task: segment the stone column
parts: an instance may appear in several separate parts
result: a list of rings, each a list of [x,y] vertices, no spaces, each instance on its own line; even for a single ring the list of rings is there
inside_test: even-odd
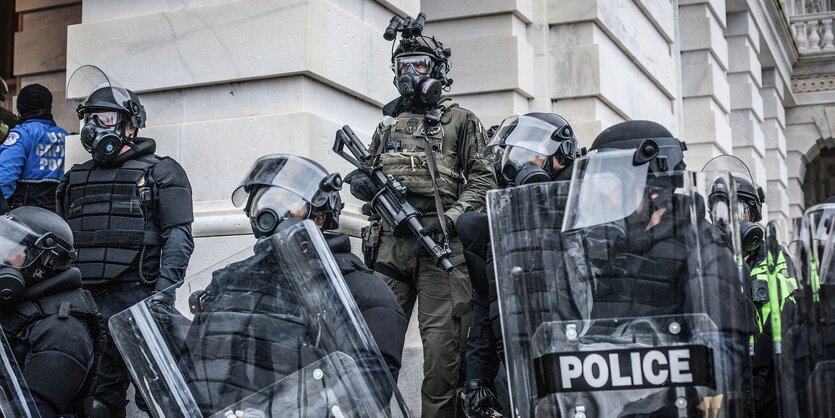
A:
[[[568,117],[585,146],[589,146],[600,131],[616,123],[632,119],[645,119],[657,121],[675,133],[679,132],[676,104],[678,94],[678,64],[675,40],[675,11],[672,3],[664,0],[592,0],[588,1],[549,2],[550,44],[550,93],[554,101],[554,111]]]
[[[504,118],[514,114],[522,114],[532,111],[531,100],[537,95],[543,95],[542,76],[546,69],[547,51],[544,51],[542,22],[532,22],[532,16],[542,16],[541,12],[533,13],[533,0],[492,1],[460,0],[452,2],[444,0],[421,0],[421,7],[428,20],[424,33],[435,37],[452,49],[450,77],[454,80],[449,93],[460,105],[474,112],[486,127],[499,123]],[[551,111],[541,105],[538,110]]]
[[[728,43],[723,35],[726,27],[725,12],[725,2],[720,0],[682,0],[679,7],[679,15],[681,43],[681,68],[684,126],[683,139],[687,144],[686,162],[691,170],[699,170],[712,157],[731,152],[732,146],[730,123],[731,98],[727,75],[728,63]]]
[[[729,53],[729,68],[728,75],[731,97],[731,129],[733,141],[733,153],[747,164],[756,183],[765,189],[768,178],[764,161],[766,150],[763,129],[763,99],[760,92],[762,85],[762,70],[758,55],[760,47],[760,34],[751,14],[747,11],[727,14],[728,26],[726,31]]]
[[[789,198],[787,189],[789,184],[786,160],[787,156],[785,131],[786,125],[786,117],[783,105],[784,87],[783,81],[775,68],[767,68],[762,70],[762,82],[763,86],[760,91],[763,102],[763,114],[764,120],[762,126],[765,141],[767,168],[767,186],[763,186],[766,191],[766,202],[768,209],[768,219],[780,219],[789,217]]]
[[[53,115],[58,125],[69,131],[78,131],[78,119],[73,111],[65,102],[65,76],[67,41],[67,26],[81,22],[82,9],[80,0],[16,0],[14,9],[19,15],[21,23],[15,36],[14,45],[14,65],[13,72],[20,82],[18,89],[36,83],[43,85],[51,91],[53,96]],[[10,106],[16,112],[17,108]]]

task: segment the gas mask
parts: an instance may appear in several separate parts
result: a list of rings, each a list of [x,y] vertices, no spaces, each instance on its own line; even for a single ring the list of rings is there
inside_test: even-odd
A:
[[[18,269],[6,266],[0,266],[0,307],[12,307],[22,300],[26,289],[26,283],[22,272]]]
[[[85,124],[80,133],[80,138],[83,146],[92,156],[94,160],[101,162],[108,162],[113,160],[120,154],[121,150],[126,143],[124,136],[124,126],[120,113],[112,111],[104,111],[84,114]]]
[[[409,56],[402,56],[395,58],[395,70],[396,74],[394,83],[402,97],[410,98],[408,97],[416,98],[421,102],[427,105],[432,106],[436,105],[440,99],[443,93],[443,84],[438,80],[432,77],[434,66],[432,58],[426,55],[411,55]]]
[[[551,165],[551,158],[520,147],[507,146],[502,156],[501,171],[501,175],[507,182],[517,186],[536,183],[547,182],[552,180],[552,175],[548,169]]]

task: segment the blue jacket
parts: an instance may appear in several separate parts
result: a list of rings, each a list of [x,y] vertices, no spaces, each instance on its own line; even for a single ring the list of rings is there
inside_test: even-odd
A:
[[[18,182],[60,181],[64,174],[65,138],[68,132],[56,125],[54,121],[46,119],[30,119],[19,124],[11,130],[8,137],[0,146],[0,189],[5,197],[9,198],[16,190]]]

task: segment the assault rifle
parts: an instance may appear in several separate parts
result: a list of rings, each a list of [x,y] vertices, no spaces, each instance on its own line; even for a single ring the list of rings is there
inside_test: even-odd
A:
[[[419,220],[420,216],[415,209],[406,199],[406,189],[393,176],[384,174],[379,164],[373,164],[368,150],[348,125],[344,125],[341,130],[337,131],[333,149],[337,154],[366,174],[380,190],[370,202],[373,211],[389,224],[391,228],[399,234],[406,228],[419,239],[423,246],[433,258],[435,265],[447,272],[451,271],[453,266],[449,259],[451,252],[448,246],[441,246],[430,237],[419,233],[423,228]]]

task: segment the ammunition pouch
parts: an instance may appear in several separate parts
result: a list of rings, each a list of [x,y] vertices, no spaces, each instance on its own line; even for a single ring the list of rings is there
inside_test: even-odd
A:
[[[368,226],[361,228],[362,250],[365,259],[363,260],[368,268],[373,269],[377,259],[380,244],[381,224],[380,220],[373,220]]]

